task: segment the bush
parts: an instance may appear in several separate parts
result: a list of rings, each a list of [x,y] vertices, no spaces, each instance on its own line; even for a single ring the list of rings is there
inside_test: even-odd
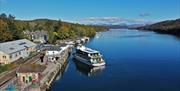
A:
[[[13,66],[12,64],[7,64],[5,65],[1,65],[0,68],[0,74],[11,69]]]

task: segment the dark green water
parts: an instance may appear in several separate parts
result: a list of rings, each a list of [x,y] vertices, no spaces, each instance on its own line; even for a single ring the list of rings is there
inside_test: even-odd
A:
[[[180,91],[180,39],[170,35],[164,35],[158,34],[151,32],[145,32],[133,30],[121,29],[119,30],[112,30],[104,32],[98,34],[99,38],[97,37],[90,41],[87,45],[89,47],[100,51],[107,64],[105,67],[97,68],[90,68],[75,61],[71,58],[69,59],[69,63],[64,73],[60,75],[57,79],[52,85],[51,91]]]

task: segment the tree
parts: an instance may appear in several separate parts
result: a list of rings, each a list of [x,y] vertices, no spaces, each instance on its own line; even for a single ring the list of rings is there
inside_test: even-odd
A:
[[[60,20],[58,20],[40,19],[29,21],[15,20],[15,16],[14,16],[10,14],[8,16],[4,13],[0,14],[0,32],[1,36],[0,37],[0,41],[6,41],[14,39],[14,40],[24,38],[26,37],[23,32],[23,31],[27,30],[31,31],[36,30],[36,31],[41,30],[47,31],[49,39],[48,37],[49,44],[50,43],[55,43],[57,39],[62,39],[60,40],[68,39],[72,39],[78,37],[85,37],[83,36],[91,37],[95,36],[96,32],[97,31],[101,31],[106,29],[105,27],[91,26],[87,25],[75,24],[71,23],[63,22]]]
[[[7,15],[4,13],[3,12],[0,16],[1,19],[7,19]]]
[[[10,20],[14,20],[15,18],[15,16],[14,16],[10,14],[9,13],[8,19]]]
[[[0,42],[8,41],[13,39],[12,36],[12,34],[8,31],[7,30],[7,23],[0,19],[0,34],[1,34],[0,38]]]
[[[57,24],[54,26],[54,32],[58,32],[58,30],[62,27],[62,23],[61,20],[58,20]]]
[[[54,44],[55,43],[57,39],[56,34],[56,32],[50,31],[48,31],[48,36],[49,34],[48,41],[50,44]]]

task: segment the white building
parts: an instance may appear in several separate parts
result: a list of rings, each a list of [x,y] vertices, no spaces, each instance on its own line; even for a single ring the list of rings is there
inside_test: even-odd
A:
[[[51,47],[50,49],[46,50],[45,54],[44,58],[45,56],[44,60],[49,62],[53,62],[58,60],[59,58],[60,56],[61,58],[61,54],[66,50],[72,46],[69,45],[67,45],[63,47],[57,46]]]
[[[8,42],[0,43],[0,64],[8,64],[13,62],[19,59],[20,58],[24,58],[29,56],[30,52],[35,51],[36,44],[26,39],[22,39],[20,40],[12,41]]]
[[[58,46],[53,46],[48,49],[46,49],[45,53],[46,61],[48,61],[52,62],[56,61],[60,54],[60,52],[61,48]]]

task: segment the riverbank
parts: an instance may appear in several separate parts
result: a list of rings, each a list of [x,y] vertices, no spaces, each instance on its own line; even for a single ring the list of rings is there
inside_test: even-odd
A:
[[[80,38],[75,40],[66,40],[65,42],[65,40],[58,44],[62,45],[60,44],[65,44],[66,46],[62,48],[59,58],[57,61],[48,63],[48,65],[46,69],[42,74],[43,75],[45,76],[43,77],[42,78],[40,82],[40,90],[43,91],[49,90],[51,87],[51,85],[57,77],[62,70],[63,72],[66,66],[67,66],[69,57],[71,54],[74,47],[79,44],[84,44],[90,41],[90,38],[88,37],[82,37],[84,38]]]
[[[175,19],[177,20],[169,20],[157,23],[150,25],[145,26],[136,28],[137,29],[139,30],[152,31],[163,34],[168,34],[173,35],[179,37],[180,37],[180,19]]]
[[[46,69],[42,74],[44,77],[43,76],[40,82],[40,85],[41,91],[45,91],[49,89],[52,83],[56,78],[58,74],[61,70],[61,68],[62,70],[65,64],[66,66],[68,58],[71,52],[71,48],[67,47],[66,49],[62,50],[61,54],[59,55],[61,55],[59,59],[56,61],[52,63],[49,63]]]
[[[180,38],[180,32],[177,28],[177,30],[172,29],[170,30],[166,30],[156,29],[142,28],[138,28],[139,31],[152,31],[156,33],[162,34],[166,34],[175,36]]]

